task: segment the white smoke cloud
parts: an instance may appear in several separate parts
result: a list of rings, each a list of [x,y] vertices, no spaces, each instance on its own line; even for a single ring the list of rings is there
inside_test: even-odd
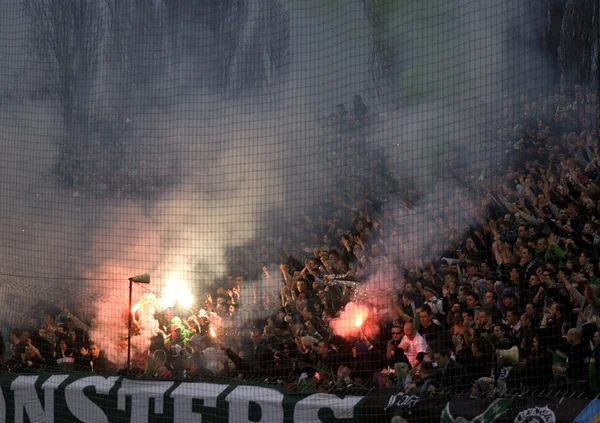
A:
[[[65,189],[53,172],[59,157],[63,130],[57,106],[49,100],[28,100],[26,88],[41,85],[40,73],[23,73],[24,85],[7,87],[11,75],[26,68],[25,29],[9,34],[2,29],[3,45],[2,89],[17,90],[21,102],[3,98],[0,120],[0,144],[5,156],[0,170],[2,238],[0,244],[3,280],[0,293],[6,299],[20,298],[23,311],[41,299],[57,302],[63,299],[92,304],[99,317],[111,313],[109,324],[120,325],[122,310],[126,310],[127,278],[148,271],[152,276],[150,287],[136,287],[135,299],[152,289],[160,302],[173,272],[192,290],[199,293],[226,273],[229,248],[248,244],[278,246],[266,239],[286,227],[300,211],[309,212],[337,189],[335,184],[346,179],[351,162],[360,168],[377,170],[381,159],[400,181],[408,181],[421,197],[412,210],[399,201],[387,204],[401,231],[394,259],[421,258],[436,250],[444,237],[438,222],[431,218],[438,207],[446,207],[445,214],[458,228],[477,213],[474,196],[451,179],[439,180],[446,170],[459,178],[477,178],[482,167],[499,160],[483,142],[477,120],[479,105],[466,101],[477,95],[491,101],[510,74],[497,72],[510,17],[500,6],[492,9],[475,1],[467,2],[469,14],[442,1],[426,25],[415,19],[428,11],[418,8],[408,13],[401,7],[390,12],[390,39],[405,48],[402,58],[406,71],[398,76],[401,85],[438,92],[447,97],[407,108],[399,114],[389,113],[369,136],[366,156],[323,136],[317,120],[342,101],[349,105],[352,94],[361,93],[375,112],[385,111],[377,98],[368,95],[371,43],[362,2],[289,2],[293,60],[282,102],[272,107],[259,98],[230,100],[196,89],[163,98],[162,105],[151,108],[142,103],[130,109],[131,122],[124,143],[119,177],[137,173],[142,180],[169,181],[167,190],[156,189],[136,199],[115,195],[103,186],[94,191]],[[114,91],[107,68],[100,71],[102,78],[95,82],[96,109],[118,121],[119,104],[111,104]],[[181,84],[182,73],[173,72],[157,78],[156,93],[168,93],[171,86]],[[13,2],[1,1],[1,20],[23,21]],[[373,277],[374,291],[394,280]],[[17,314],[0,316],[12,324],[22,320]],[[90,164],[103,160],[101,151],[88,159]],[[102,162],[97,171],[104,171],[112,164]],[[93,142],[101,143],[101,134],[95,134]],[[258,270],[263,263],[247,263]],[[273,221],[273,210],[282,218]]]

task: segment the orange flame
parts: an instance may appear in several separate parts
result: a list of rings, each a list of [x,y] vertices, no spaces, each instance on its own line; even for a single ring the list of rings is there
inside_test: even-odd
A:
[[[332,320],[330,324],[335,333],[343,337],[347,337],[356,336],[356,331],[361,330],[367,319],[369,314],[369,310],[366,306],[352,302],[350,302],[341,312],[339,317]]]
[[[209,329],[211,337],[214,337],[212,338],[216,337],[216,333],[214,329],[215,328],[210,327],[212,328]]]
[[[366,309],[362,308],[357,308],[356,311],[355,322],[355,326],[360,329],[362,325],[366,319],[367,312]]]
[[[360,316],[356,316],[355,321],[355,325],[358,329],[359,328],[361,327],[363,322],[363,318]]]

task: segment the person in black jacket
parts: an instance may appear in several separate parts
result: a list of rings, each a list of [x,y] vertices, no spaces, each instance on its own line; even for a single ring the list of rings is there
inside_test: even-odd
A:
[[[274,362],[273,366],[270,371],[271,375],[280,380],[290,380],[300,375],[297,374],[296,355],[291,341],[281,343],[279,350],[273,354]]]
[[[556,365],[552,369],[557,373],[566,375],[569,380],[569,382],[581,380],[587,378],[589,363],[589,359],[591,352],[588,344],[582,340],[582,330],[579,328],[571,328],[567,333],[567,342],[570,346],[567,355],[567,362],[566,366]]]
[[[600,328],[594,332],[593,339],[593,343],[594,347],[591,354],[590,359],[590,384],[593,392],[598,392],[600,389]]]
[[[462,349],[457,356],[458,362],[466,368],[473,382],[483,377],[489,377],[493,366],[493,347],[491,343],[485,339],[479,338],[471,345],[471,349],[465,348]]]
[[[451,347],[447,346],[440,342],[436,342],[431,345],[433,352],[433,356],[434,360],[437,365],[436,377],[440,383],[442,389],[451,389],[455,392],[466,392],[471,386],[468,373],[464,367],[458,363],[455,359],[450,356],[450,351]]]
[[[351,370],[351,376],[353,381],[362,383],[372,381],[374,376],[375,368],[373,367],[377,360],[373,346],[366,342],[361,340],[354,345],[351,350],[351,356],[346,364]]]
[[[553,356],[548,349],[545,341],[545,337],[538,335],[533,337],[532,347],[528,355],[521,363],[523,367],[522,378],[522,384],[528,387],[540,388],[549,386],[553,376],[552,371]]]
[[[544,336],[548,341],[547,345],[551,350],[555,350],[563,344],[562,326],[565,322],[565,307],[561,304],[556,303],[552,304],[548,313],[544,314],[540,327],[545,329],[546,334]]]
[[[432,341],[437,339],[443,332],[443,328],[437,322],[433,320],[431,308],[426,304],[424,304],[419,313],[420,321],[420,326],[418,331],[428,343]]]

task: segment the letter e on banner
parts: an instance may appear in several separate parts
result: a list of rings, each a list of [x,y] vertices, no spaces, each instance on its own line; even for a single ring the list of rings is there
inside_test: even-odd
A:
[[[350,419],[354,418],[354,407],[364,397],[358,396],[347,396],[342,398],[329,394],[314,394],[305,398],[297,403],[294,409],[293,419],[294,423],[306,423],[321,422],[318,416],[319,410],[324,409],[331,409],[336,419]]]
[[[226,399],[229,403],[229,423],[255,423],[249,419],[249,415],[250,401],[259,405],[261,409],[261,423],[274,423],[283,422],[284,418],[284,412],[282,403],[284,396],[281,392],[273,389],[265,388],[254,386],[239,386],[227,395]]]
[[[171,392],[171,396],[174,400],[174,421],[180,423],[202,423],[202,413],[195,413],[192,409],[192,403],[193,399],[198,399],[203,400],[203,406],[215,408],[217,405],[217,397],[229,386],[224,384],[202,383],[190,383],[184,382]]]
[[[85,423],[108,423],[109,421],[102,409],[86,396],[83,391],[87,387],[93,386],[97,394],[108,395],[111,388],[113,388],[119,377],[111,377],[105,378],[101,376],[92,376],[77,380],[70,384],[65,389],[65,395],[66,403],[70,411],[76,418]]]

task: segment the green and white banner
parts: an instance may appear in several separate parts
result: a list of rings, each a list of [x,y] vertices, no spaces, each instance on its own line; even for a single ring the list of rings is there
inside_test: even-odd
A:
[[[64,374],[22,374],[0,373],[0,423],[16,422],[21,423],[88,422],[92,423],[121,422],[235,423],[258,422],[341,423],[358,422],[371,423],[397,421],[415,423],[443,422],[514,423],[536,422],[553,423],[580,421],[600,420],[600,401],[591,402],[583,399],[524,397],[512,399],[484,400],[458,396],[435,395],[426,399],[404,394],[396,389],[380,389],[363,396],[343,396],[319,393],[298,393],[272,387],[254,385],[160,380],[138,380],[116,375]]]
[[[289,393],[274,388],[251,385],[237,385],[213,383],[127,379],[121,376],[109,376],[74,374],[48,375],[22,375],[2,373],[0,377],[0,422],[36,423],[65,422],[132,422],[136,423],[155,422],[284,422],[355,421],[359,419],[355,412],[355,406],[364,398],[360,396],[347,396],[343,398],[327,394],[303,394]]]

